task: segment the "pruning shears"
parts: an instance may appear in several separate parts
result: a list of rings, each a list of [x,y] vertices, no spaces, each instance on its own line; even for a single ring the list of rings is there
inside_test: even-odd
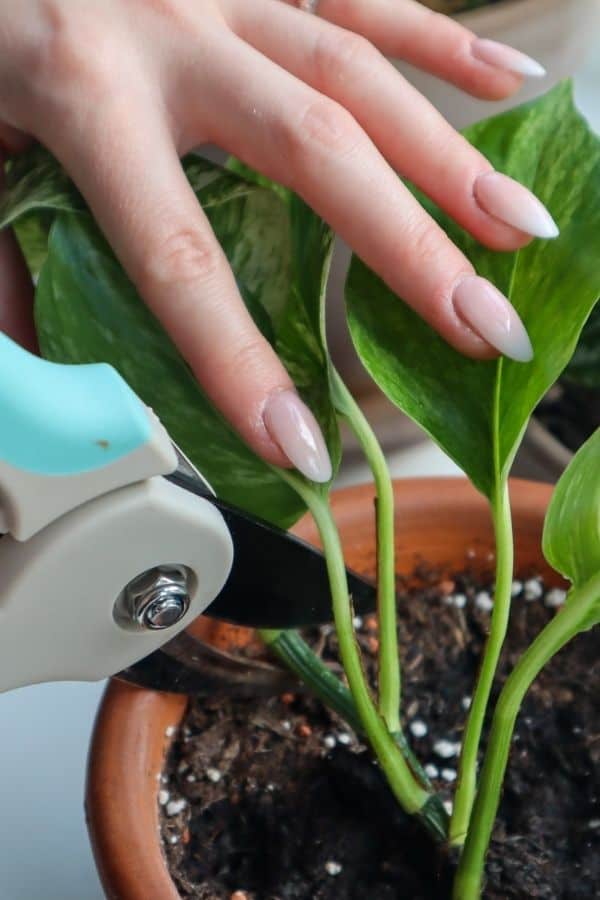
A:
[[[39,359],[0,333],[0,691],[45,681],[100,679],[112,675],[158,689],[190,693],[206,691],[210,665],[233,665],[232,661],[204,645],[187,628],[201,614],[242,625],[283,629],[331,621],[331,604],[323,554],[302,541],[219,500],[208,483],[172,441],[159,420],[112,367],[106,364],[62,365]],[[374,609],[375,588],[349,571],[349,587],[357,613]]]

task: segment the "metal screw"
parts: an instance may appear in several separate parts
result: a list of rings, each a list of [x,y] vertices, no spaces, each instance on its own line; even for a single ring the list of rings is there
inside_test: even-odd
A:
[[[119,597],[115,607],[115,620],[125,627],[134,627],[146,630],[160,630],[168,628],[180,621],[188,611],[190,603],[190,572],[185,566],[163,565],[144,572],[129,583]]]

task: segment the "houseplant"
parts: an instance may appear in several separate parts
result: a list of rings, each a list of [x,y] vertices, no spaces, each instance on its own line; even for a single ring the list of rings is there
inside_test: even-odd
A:
[[[460,857],[454,896],[462,900],[479,896],[483,861],[499,790],[497,774],[504,766],[504,729],[494,727],[480,783],[476,775],[484,719],[508,621],[514,552],[507,482],[508,471],[531,410],[568,361],[600,287],[598,260],[586,252],[600,218],[600,146],[573,109],[568,85],[563,85],[538,103],[476,126],[467,135],[502,169],[532,187],[557,217],[563,235],[554,245],[535,244],[515,254],[498,255],[482,249],[427,202],[427,206],[476,266],[509,294],[532,335],[537,356],[526,367],[505,359],[481,364],[459,357],[407,308],[357,259],[352,263],[347,291],[351,332],[368,371],[390,399],[423,426],[459,464],[489,501],[496,534],[496,591],[490,631],[462,745],[459,782],[450,823],[439,798],[414,758],[401,728],[393,549],[393,493],[382,455],[368,425],[329,360],[323,325],[323,302],[332,242],[331,232],[298,198],[267,186],[237,162],[226,172],[194,159],[185,161],[186,172],[232,260],[246,303],[265,335],[270,339],[321,422],[335,466],[339,460],[338,416],[345,418],[356,433],[374,473],[377,492],[377,565],[379,604],[379,694],[377,706],[364,679],[353,630],[340,546],[325,487],[312,485],[295,473],[277,471],[253,457],[212,409],[175,352],[137,297],[64,174],[41,150],[12,166],[2,217],[5,224],[14,220],[32,269],[39,269],[37,316],[42,349],[54,359],[80,361],[101,357],[113,362],[158,411],[164,422],[225,498],[286,525],[307,505],[316,520],[328,562],[340,653],[350,688],[331,688],[331,674],[295,633],[264,633],[268,646],[363,731],[399,803],[443,843],[447,838]],[[579,456],[547,526],[549,556],[575,583],[575,592],[562,613],[548,625],[509,680],[509,701],[499,700],[499,711],[514,710],[513,694],[520,692],[552,647],[592,623],[598,562],[593,505],[585,531],[572,526],[578,508],[597,499],[593,490],[597,450],[595,442]],[[573,534],[579,538],[566,558],[563,552]],[[545,297],[543,316],[535,307],[542,289]],[[261,242],[252,244],[252,228],[260,228]],[[134,355],[128,339],[135,327]]]
[[[170,843],[170,838],[191,828],[189,804],[179,817],[168,817],[163,831],[164,851],[159,840],[159,807],[158,791],[167,789],[174,800],[213,784],[204,776],[189,784],[186,773],[178,775],[179,754],[169,766],[171,775],[168,785],[157,780],[166,768],[164,756],[174,741],[181,740],[186,703],[184,698],[144,691],[116,682],[112,683],[99,712],[89,763],[87,809],[91,838],[107,895],[125,900],[145,900],[149,895],[171,900],[180,896],[165,860],[190,849],[190,844]],[[433,479],[396,482],[396,531],[398,572],[408,574],[423,556],[435,567],[440,566],[440,578],[445,581],[450,570],[463,570],[466,563],[481,574],[489,568],[488,554],[493,548],[493,531],[484,499],[462,479]],[[540,550],[542,522],[551,489],[546,485],[515,482],[512,488],[517,553],[516,574],[532,572],[544,576],[548,587],[562,587],[564,582],[546,565]],[[372,513],[373,491],[371,485],[335,492],[332,501],[348,563],[363,572],[372,571],[375,554],[375,529]],[[407,709],[417,694],[422,701],[413,719],[428,723],[432,740],[450,734],[437,720],[412,672],[406,674]],[[464,611],[432,599],[433,617],[445,611],[460,631]],[[328,876],[323,866],[330,858],[327,848],[321,858],[322,874],[334,897],[344,896],[339,876]],[[313,522],[307,516],[295,528],[300,535],[312,541],[319,539]],[[530,603],[516,599],[519,615],[549,612],[539,603]],[[293,712],[274,694],[272,705],[275,719],[289,719]],[[228,897],[237,889],[252,890],[253,885],[241,878],[236,882],[232,879],[222,896]],[[458,723],[465,716],[459,684],[452,705]],[[222,759],[208,762],[224,772],[218,787],[232,780]],[[338,845],[331,857],[350,869],[348,857]],[[282,737],[293,747],[303,742],[295,733],[295,720],[291,731]],[[526,844],[521,821],[521,842],[510,847],[512,858]],[[429,753],[439,768],[455,766],[455,759],[441,760]],[[414,634],[413,662],[420,650],[422,634]],[[567,698],[562,697],[560,707],[563,717],[569,708]],[[572,859],[565,866],[567,877],[574,871]],[[534,736],[537,728],[532,722],[525,730]],[[402,855],[403,840],[397,839],[398,856]],[[200,735],[191,741],[203,747]],[[436,862],[433,855],[429,863],[433,872]],[[370,896],[375,896],[376,884],[372,883]],[[495,863],[502,850],[498,842]]]
[[[518,94],[506,101],[485,101],[469,96],[450,85],[401,61],[395,63],[400,72],[428,98],[455,127],[462,128],[524,101],[534,98],[562,79],[577,74],[600,24],[600,8],[596,0],[502,0],[468,8],[466,0],[448,0],[444,12],[452,2],[458,21],[479,36],[511,45],[540,61],[547,70],[545,79],[528,79]],[[345,380],[359,401],[386,452],[392,453],[417,443],[421,438],[409,420],[397,421],[395,428],[390,428],[390,407],[373,386],[354,354],[345,323],[344,304],[344,284],[351,251],[339,241],[329,287],[328,327],[332,354]],[[558,468],[548,456],[548,436],[545,432],[538,441],[539,430],[534,419],[528,441],[537,464],[523,470],[536,473],[533,477],[557,477],[564,467],[564,463]],[[345,447],[354,450],[356,446],[351,434],[344,433]],[[427,4],[439,9],[446,0],[433,0]]]

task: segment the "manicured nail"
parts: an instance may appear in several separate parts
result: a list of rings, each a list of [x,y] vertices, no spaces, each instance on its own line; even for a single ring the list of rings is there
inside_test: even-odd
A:
[[[486,279],[474,275],[465,277],[454,289],[453,302],[457,315],[484,340],[506,356],[520,362],[529,362],[533,357],[533,349],[527,333],[519,317],[507,298]]]
[[[489,172],[479,176],[474,182],[474,194],[477,202],[484,211],[508,225],[539,238],[556,238],[559,234],[559,229],[545,206],[525,187],[513,179],[498,172]]]
[[[264,422],[271,437],[297,469],[308,478],[317,482],[328,482],[332,475],[332,467],[328,451],[320,428],[313,414],[293,390],[286,390],[271,395],[267,401],[263,415]]]
[[[487,39],[476,38],[471,45],[471,52],[474,57],[488,64],[510,72],[528,77],[541,78],[547,74],[545,68],[536,60],[508,45]]]

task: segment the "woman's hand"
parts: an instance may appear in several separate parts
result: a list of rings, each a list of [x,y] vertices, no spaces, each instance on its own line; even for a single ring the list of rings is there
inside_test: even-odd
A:
[[[29,137],[44,143],[68,169],[145,301],[170,334],[210,397],[258,454],[277,465],[294,465],[314,480],[327,480],[332,469],[315,419],[298,398],[284,368],[247,313],[228,263],[182,172],[178,157],[199,145],[211,141],[301,195],[399,295],[461,352],[481,359],[502,353],[524,360],[532,353],[527,335],[508,301],[491,284],[476,276],[470,264],[400,182],[395,172],[406,175],[484,244],[503,251],[524,246],[532,236],[554,237],[558,230],[543,206],[523,187],[494,171],[487,160],[458,135],[426,100],[399,75],[383,54],[400,57],[483,98],[504,98],[518,90],[523,76],[544,74],[536,62],[504,46],[480,40],[458,24],[409,0],[251,0],[23,0],[0,6],[0,138],[5,154],[18,152]],[[1,244],[0,326],[25,343],[33,340],[29,315],[30,292],[9,236]]]

